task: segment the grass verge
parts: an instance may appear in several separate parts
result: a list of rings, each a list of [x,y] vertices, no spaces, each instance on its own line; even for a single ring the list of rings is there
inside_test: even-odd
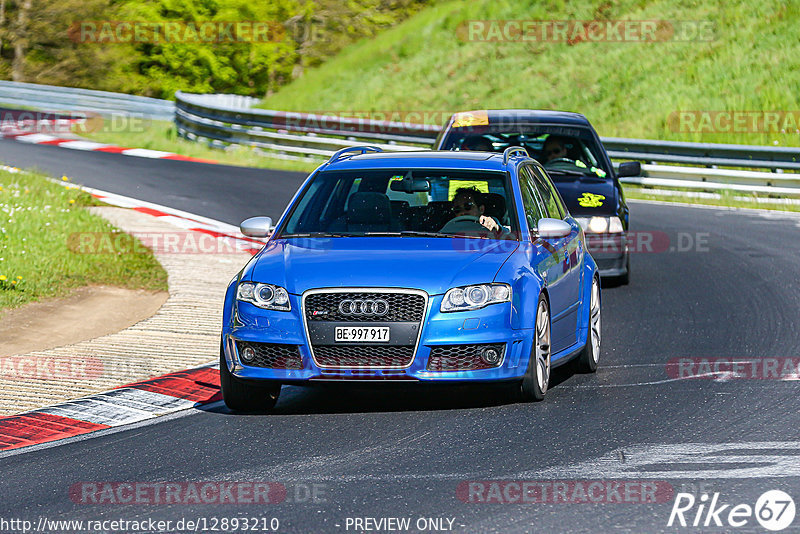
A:
[[[365,112],[427,111],[434,120],[443,120],[443,113],[467,109],[506,108],[561,109],[584,113],[602,136],[763,145],[800,146],[796,110],[800,109],[800,41],[795,37],[800,3],[772,0],[754,3],[743,0],[711,0],[707,2],[679,2],[664,0],[599,2],[595,0],[551,1],[462,0],[434,4],[393,28],[347,47],[333,58],[265,98],[261,107],[294,111]],[[572,39],[506,41],[486,30],[470,38],[468,21],[622,21],[685,21],[684,27],[708,23],[713,31],[702,37],[664,37],[650,42],[612,42]],[[701,126],[699,114],[694,121],[676,121],[678,111],[790,111],[789,116],[772,127],[756,128],[744,123]]]
[[[70,251],[70,235],[86,232],[120,232],[102,218],[89,212],[85,207],[99,204],[93,197],[67,182],[58,185],[41,174],[0,170],[0,311],[49,297],[59,297],[78,287],[97,284],[110,285],[134,289],[167,290],[167,274],[151,252],[143,247],[136,247],[141,253],[111,254],[82,254]]]

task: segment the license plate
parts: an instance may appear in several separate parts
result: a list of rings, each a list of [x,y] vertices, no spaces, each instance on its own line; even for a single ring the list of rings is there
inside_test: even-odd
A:
[[[335,342],[353,342],[357,343],[382,342],[388,342],[390,338],[390,327],[335,327]]]

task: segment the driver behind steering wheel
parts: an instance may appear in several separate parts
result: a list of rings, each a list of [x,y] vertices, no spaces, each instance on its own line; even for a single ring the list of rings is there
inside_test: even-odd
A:
[[[495,218],[484,215],[485,207],[482,200],[482,194],[476,187],[462,187],[457,190],[452,202],[452,209],[455,217],[443,227],[443,230],[460,218],[465,217],[470,217],[491,232],[499,233],[503,233],[505,230]]]
[[[543,154],[545,158],[545,163],[547,163],[559,159],[569,159],[568,154],[567,139],[559,136],[550,135],[546,140],[543,147]]]

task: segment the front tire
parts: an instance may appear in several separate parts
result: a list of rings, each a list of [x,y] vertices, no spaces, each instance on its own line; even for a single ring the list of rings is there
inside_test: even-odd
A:
[[[228,368],[222,346],[220,352],[220,383],[224,402],[229,409],[239,412],[263,412],[271,410],[277,402],[281,388],[281,383],[252,384],[239,379],[231,374]]]
[[[522,380],[517,387],[517,399],[522,402],[540,401],[544,399],[549,383],[551,367],[551,342],[549,306],[544,296],[540,295],[537,310],[535,326],[534,341],[526,373]]]
[[[600,355],[601,335],[601,303],[600,286],[598,278],[594,276],[592,283],[590,301],[590,311],[589,326],[586,344],[583,350],[575,361],[574,370],[579,373],[594,373],[597,369]]]

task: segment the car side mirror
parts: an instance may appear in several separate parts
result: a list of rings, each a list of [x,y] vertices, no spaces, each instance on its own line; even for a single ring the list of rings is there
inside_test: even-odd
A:
[[[619,164],[617,172],[617,177],[632,177],[641,175],[641,166],[640,162],[624,162]]]
[[[543,218],[538,221],[537,228],[538,237],[544,239],[556,239],[566,237],[571,233],[572,229],[571,225],[565,221],[559,219],[547,218]]]
[[[271,217],[260,216],[247,219],[240,224],[240,230],[243,235],[256,238],[263,238],[268,236],[272,227],[272,221]]]

